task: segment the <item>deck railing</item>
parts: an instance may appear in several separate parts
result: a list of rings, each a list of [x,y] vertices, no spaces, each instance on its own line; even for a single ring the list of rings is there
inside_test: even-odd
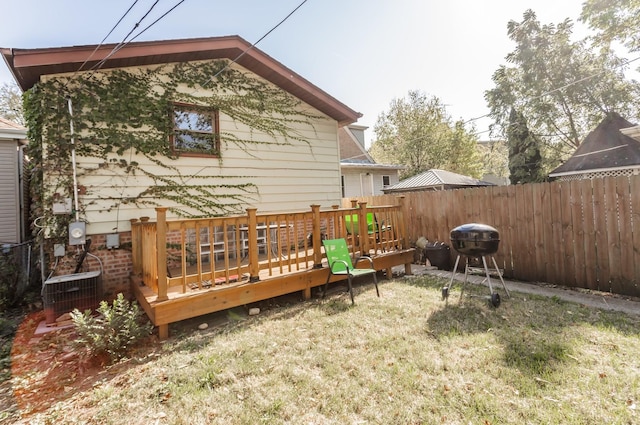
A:
[[[403,197],[398,197],[398,205],[368,207],[366,202],[352,202],[352,208],[341,208],[337,206],[323,211],[318,205],[312,205],[310,211],[283,213],[258,214],[255,208],[247,209],[247,215],[207,218],[166,220],[167,207],[156,208],[157,216],[155,222],[145,218],[132,221],[133,273],[140,276],[145,286],[152,289],[159,301],[166,300],[169,288],[180,287],[182,292],[208,288],[212,286],[246,280],[257,282],[263,274],[269,276],[322,267],[323,255],[322,249],[313,249],[322,246],[322,239],[345,238],[354,255],[379,255],[387,252],[408,248],[406,227],[403,211]]]

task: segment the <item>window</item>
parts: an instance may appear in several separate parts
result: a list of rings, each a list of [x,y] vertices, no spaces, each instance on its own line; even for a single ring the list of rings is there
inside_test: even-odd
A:
[[[211,109],[198,107],[194,105],[183,105],[175,104],[172,117],[174,130],[171,140],[173,151],[181,155],[204,156],[218,156],[220,152],[219,134],[218,125],[218,111]]]
[[[390,176],[388,175],[383,175],[382,178],[383,186],[389,186],[390,184]]]

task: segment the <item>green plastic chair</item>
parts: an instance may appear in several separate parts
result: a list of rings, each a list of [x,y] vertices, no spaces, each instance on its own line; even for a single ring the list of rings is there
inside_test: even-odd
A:
[[[358,214],[354,214],[350,215],[344,215],[345,225],[348,234],[359,235],[359,229]],[[367,213],[367,223],[368,233],[371,235],[376,227],[375,218],[373,213]]]
[[[376,290],[377,296],[380,297],[377,281],[376,271],[373,267],[373,260],[369,257],[358,257],[355,261],[356,266],[360,260],[368,260],[371,268],[355,268],[352,263],[347,244],[344,238],[339,239],[323,240],[322,242],[325,249],[326,256],[329,264],[329,273],[323,291],[323,299],[327,292],[328,285],[332,275],[346,276],[348,281],[348,288],[353,305],[354,303],[354,297],[352,283],[354,277],[362,276],[372,274]]]

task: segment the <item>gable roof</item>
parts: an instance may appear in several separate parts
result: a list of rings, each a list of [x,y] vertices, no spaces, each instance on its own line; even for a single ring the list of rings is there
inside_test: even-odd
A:
[[[110,57],[111,52],[117,45],[113,44],[31,49],[0,48],[0,52],[17,82],[24,92],[29,89],[44,75],[76,72],[89,57],[82,70],[88,70],[106,57],[109,58],[101,68],[106,69],[214,59],[229,59],[262,77],[334,119],[341,125],[353,123],[363,115],[350,108],[268,55],[238,36],[216,37],[127,43]]]
[[[390,187],[384,189],[384,193],[404,191],[411,191],[448,188],[456,188],[478,186],[493,186],[494,184],[463,175],[444,170],[436,169],[430,169],[430,170],[404,180]]]
[[[636,166],[640,165],[640,143],[622,132],[621,129],[633,127],[635,126],[614,112],[610,112],[596,128],[589,133],[571,157],[564,163],[552,171],[548,176],[553,177],[574,174],[580,174],[593,171]]]

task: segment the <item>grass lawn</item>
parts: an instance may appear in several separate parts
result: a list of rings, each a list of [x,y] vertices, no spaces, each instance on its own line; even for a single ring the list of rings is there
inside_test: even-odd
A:
[[[222,323],[202,331],[195,329],[199,322],[219,320],[221,316],[206,316],[192,326],[172,327],[172,338],[132,359],[116,373],[108,369],[89,391],[70,391],[68,398],[29,418],[29,424],[281,424],[625,424],[640,423],[640,317],[588,308],[554,299],[514,293],[495,310],[483,297],[466,297],[458,304],[459,285],[454,287],[447,306],[441,299],[442,280],[424,275],[380,282],[381,298],[377,298],[372,284],[356,286],[356,305],[352,307],[347,293],[335,292],[323,300],[317,299],[272,307],[253,317],[229,311]],[[471,285],[468,293],[486,295],[488,289]]]

